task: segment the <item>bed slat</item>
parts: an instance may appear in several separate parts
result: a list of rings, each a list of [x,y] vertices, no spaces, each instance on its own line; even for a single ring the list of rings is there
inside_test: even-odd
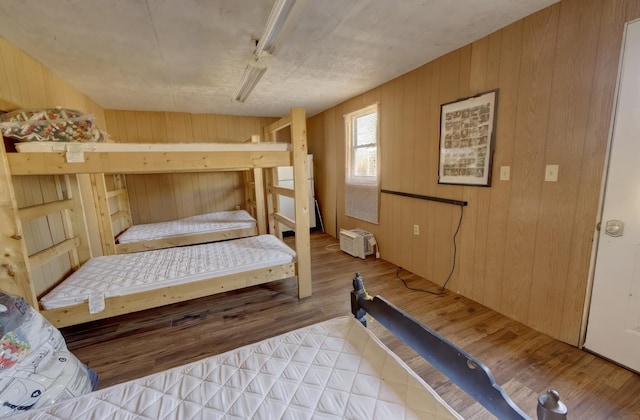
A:
[[[280,195],[292,198],[296,197],[293,189],[286,188],[275,186],[271,186],[270,188],[273,193],[277,195]]]
[[[114,197],[123,195],[127,194],[127,190],[123,188],[119,189],[113,190],[112,191],[108,191],[106,195],[109,199]]]
[[[75,238],[68,239],[58,243],[50,247],[29,256],[29,261],[31,265],[35,266],[39,266],[44,264],[52,259],[69,252],[76,248],[80,245],[80,241],[78,237],[73,237]]]
[[[296,229],[296,222],[287,217],[280,213],[274,213],[274,218],[276,221],[281,223],[291,229],[295,231]]]
[[[69,199],[63,199],[65,200],[60,200],[32,206],[21,208],[18,210],[19,216],[22,221],[26,221],[36,219],[54,213],[58,213],[63,211],[73,209],[73,200]]]

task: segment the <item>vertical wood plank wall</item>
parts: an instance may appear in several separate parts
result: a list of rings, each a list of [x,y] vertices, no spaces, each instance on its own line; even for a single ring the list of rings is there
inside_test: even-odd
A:
[[[164,221],[191,216],[202,213],[217,211],[232,210],[237,206],[245,209],[244,186],[241,172],[209,172],[211,173],[127,175],[127,180],[132,216],[134,224]],[[276,118],[231,116],[225,115],[105,110],[106,127],[113,140],[118,142],[161,143],[234,142],[249,140],[252,134],[262,134],[262,127],[276,120]]]
[[[85,113],[95,115],[97,124],[101,127],[105,126],[104,114],[101,107],[40,64],[0,37],[0,110],[5,111],[20,108],[50,108],[58,106],[79,110]],[[16,202],[20,208],[39,204],[57,199],[57,189],[54,177],[48,176],[30,176],[28,177],[15,177],[13,181]],[[27,253],[32,254],[49,246],[64,236],[62,219],[53,217],[44,217],[23,224],[23,233],[27,243]],[[32,273],[36,294],[40,294],[70,270],[69,257],[61,256],[50,263],[41,267],[33,268]],[[11,285],[10,279],[5,277],[5,270],[0,270],[0,288],[14,293],[18,293],[31,300],[26,293]],[[97,227],[97,219],[90,205],[87,222]],[[4,235],[0,240],[2,249],[9,249],[8,240]],[[92,247],[100,248],[99,239]],[[10,219],[3,219],[2,223],[11,223]],[[26,273],[17,273],[22,277]],[[95,240],[97,235],[91,235]]]
[[[314,154],[317,195],[327,231],[335,236],[340,228],[363,228],[375,233],[383,258],[442,285],[451,268],[453,252],[452,241],[460,210],[454,206],[382,194],[379,226],[344,216],[344,114],[378,101],[380,105],[381,188],[468,201],[458,242],[456,268],[448,288],[567,343],[578,344],[588,278],[589,262],[613,102],[624,23],[640,16],[640,3],[635,0],[565,0],[433,61],[413,71],[311,118],[308,125],[310,153]],[[440,104],[495,88],[499,89],[497,134],[491,188],[437,185],[437,177]],[[560,165],[558,183],[543,182],[546,164]],[[499,168],[511,165],[511,181],[499,181]],[[420,236],[413,236],[413,224],[420,225]]]

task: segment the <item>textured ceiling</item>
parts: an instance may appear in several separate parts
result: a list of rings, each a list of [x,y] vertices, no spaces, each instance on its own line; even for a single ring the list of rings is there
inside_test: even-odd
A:
[[[262,34],[274,0],[59,0],[53,2],[38,0],[0,0],[0,35],[39,61],[107,109],[117,109],[271,116],[281,116],[294,106],[305,107],[311,115],[392,79],[459,47],[467,44],[557,1],[548,0],[299,0],[284,31],[265,75],[245,103],[234,103],[232,99],[247,63],[256,47],[253,41]]]

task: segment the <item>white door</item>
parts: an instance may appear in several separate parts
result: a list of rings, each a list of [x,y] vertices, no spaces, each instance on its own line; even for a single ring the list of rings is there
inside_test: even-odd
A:
[[[594,280],[585,347],[590,350],[636,371],[640,371],[640,20],[627,25],[619,82],[617,103],[614,118],[611,149],[605,192],[601,228],[598,246]]]

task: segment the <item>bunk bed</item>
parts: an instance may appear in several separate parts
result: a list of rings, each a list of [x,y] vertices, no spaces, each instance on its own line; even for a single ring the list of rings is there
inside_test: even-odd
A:
[[[371,297],[365,291],[362,278],[356,273],[351,294],[352,316],[337,317],[189,364],[120,384],[36,410],[23,413],[18,418],[44,419],[53,418],[255,418],[392,419],[396,418],[445,419],[463,419],[428,384],[380,341],[366,326],[365,318],[373,317],[499,419],[530,419],[495,382],[491,373],[484,364],[381,297]],[[550,390],[538,398],[537,415],[538,420],[566,420],[568,410],[555,391]]]
[[[77,150],[19,153],[2,153],[0,195],[0,208],[11,222],[0,232],[7,251],[0,258],[0,281],[4,290],[22,295],[33,307],[40,307],[42,314],[54,325],[59,327],[81,323],[277,280],[297,276],[299,298],[311,296],[310,243],[308,221],[308,195],[306,177],[306,119],[304,109],[293,108],[289,115],[265,128],[268,138],[275,138],[278,132],[286,131],[291,144],[259,143],[255,141],[237,146],[225,145],[222,150],[196,149],[191,146],[167,145],[132,151],[115,150],[103,151],[82,149]],[[295,197],[297,223],[289,221],[296,230],[295,253],[287,261],[281,259],[257,266],[241,263],[242,270],[232,270],[226,266],[214,276],[209,269],[185,267],[189,282],[160,283],[160,288],[150,288],[137,282],[131,293],[126,294],[117,287],[114,291],[100,285],[95,293],[82,291],[82,302],[70,302],[70,306],[39,305],[39,299],[48,291],[34,286],[30,273],[31,267],[44,265],[51,259],[67,255],[71,262],[71,277],[78,276],[93,266],[114,267],[121,265],[136,265],[140,254],[157,253],[148,258],[158,260],[175,251],[163,249],[124,255],[111,255],[91,260],[88,248],[88,234],[83,209],[88,203],[84,203],[74,175],[81,174],[115,174],[199,172],[217,170],[241,170],[253,172],[253,178],[259,182],[264,168],[275,168],[279,166],[294,166],[295,190],[284,192]],[[22,209],[17,207],[12,179],[29,175],[54,175],[62,178],[59,199]],[[64,238],[47,248],[29,256],[22,231],[21,221],[40,217],[60,217],[64,222]],[[206,244],[207,250],[185,252],[202,253],[194,259],[208,262],[212,253],[225,253],[215,244]],[[257,205],[258,221],[267,219],[262,206]],[[247,240],[240,238],[240,244],[246,247],[260,249],[263,245],[247,244]],[[127,274],[115,273],[115,278],[124,278]],[[80,294],[76,288],[67,295]],[[102,275],[94,273],[89,276],[94,279]],[[125,261],[112,259],[125,257]],[[256,188],[257,196],[263,193]],[[281,218],[277,213],[270,217]],[[174,278],[173,273],[164,277]],[[236,250],[230,254],[245,252]]]
[[[90,175],[94,203],[98,217],[98,225],[104,255],[111,255],[226,240],[264,234],[266,230],[263,219],[257,213],[258,209],[265,208],[264,195],[254,190],[264,191],[262,177],[256,177],[250,169],[242,172],[245,182],[245,196],[252,198],[246,200],[247,211],[238,209],[206,213],[174,220],[133,225],[131,209],[125,175],[99,173]],[[76,152],[78,159],[83,159],[84,152],[149,152],[202,151],[211,152],[251,150],[260,140],[260,136],[254,135],[249,141],[253,145],[246,145],[242,143],[170,144],[112,143],[84,143],[76,144],[53,142],[24,142],[15,144],[17,151],[23,153],[54,152],[65,153],[67,160],[73,159]],[[260,149],[278,151],[286,150],[287,144],[271,142],[260,145]]]

